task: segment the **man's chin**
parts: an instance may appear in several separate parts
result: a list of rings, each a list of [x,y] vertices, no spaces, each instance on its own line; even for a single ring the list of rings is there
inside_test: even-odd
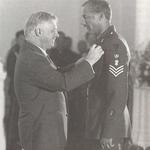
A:
[[[88,27],[87,29],[89,33],[95,33],[95,30],[92,28]]]
[[[88,30],[89,33],[93,34],[97,33],[93,30]]]
[[[87,26],[86,28],[88,32],[91,32],[91,28]]]
[[[54,43],[50,43],[48,47],[49,47],[49,49],[53,48],[55,44]]]

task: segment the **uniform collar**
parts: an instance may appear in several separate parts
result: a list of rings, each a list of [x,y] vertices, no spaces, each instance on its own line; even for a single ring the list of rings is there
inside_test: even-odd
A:
[[[108,27],[107,30],[105,30],[101,35],[100,33],[97,37],[97,40],[101,40],[103,43],[103,41],[106,37],[110,37],[109,36],[114,34],[116,31],[115,27],[112,25]]]

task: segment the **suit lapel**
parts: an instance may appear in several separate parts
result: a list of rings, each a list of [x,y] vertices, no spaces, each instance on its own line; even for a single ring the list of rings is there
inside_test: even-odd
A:
[[[28,46],[30,50],[31,49],[34,53],[43,57],[47,60],[45,61],[49,61],[48,62],[51,66],[53,68],[56,70],[57,70],[57,68],[49,56],[50,55],[45,56],[43,52],[40,50],[40,48],[33,44],[27,41],[26,42],[27,48]]]
[[[56,70],[57,70],[57,68],[49,56],[48,54],[46,57],[51,66]]]

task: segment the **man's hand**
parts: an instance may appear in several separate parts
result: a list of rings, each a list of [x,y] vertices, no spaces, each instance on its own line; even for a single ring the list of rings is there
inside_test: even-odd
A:
[[[104,52],[101,47],[102,46],[99,46],[95,44],[90,48],[90,49],[86,57],[85,56],[85,60],[87,60],[91,66],[95,64],[101,57],[104,53]]]
[[[110,138],[102,138],[100,142],[100,144],[103,150],[104,149],[110,149],[115,146],[112,142],[112,139]]]

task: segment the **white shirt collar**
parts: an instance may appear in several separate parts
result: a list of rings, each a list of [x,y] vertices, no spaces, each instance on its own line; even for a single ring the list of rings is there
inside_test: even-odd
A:
[[[46,57],[47,55],[47,54],[45,50],[38,46],[38,47],[42,52]]]

